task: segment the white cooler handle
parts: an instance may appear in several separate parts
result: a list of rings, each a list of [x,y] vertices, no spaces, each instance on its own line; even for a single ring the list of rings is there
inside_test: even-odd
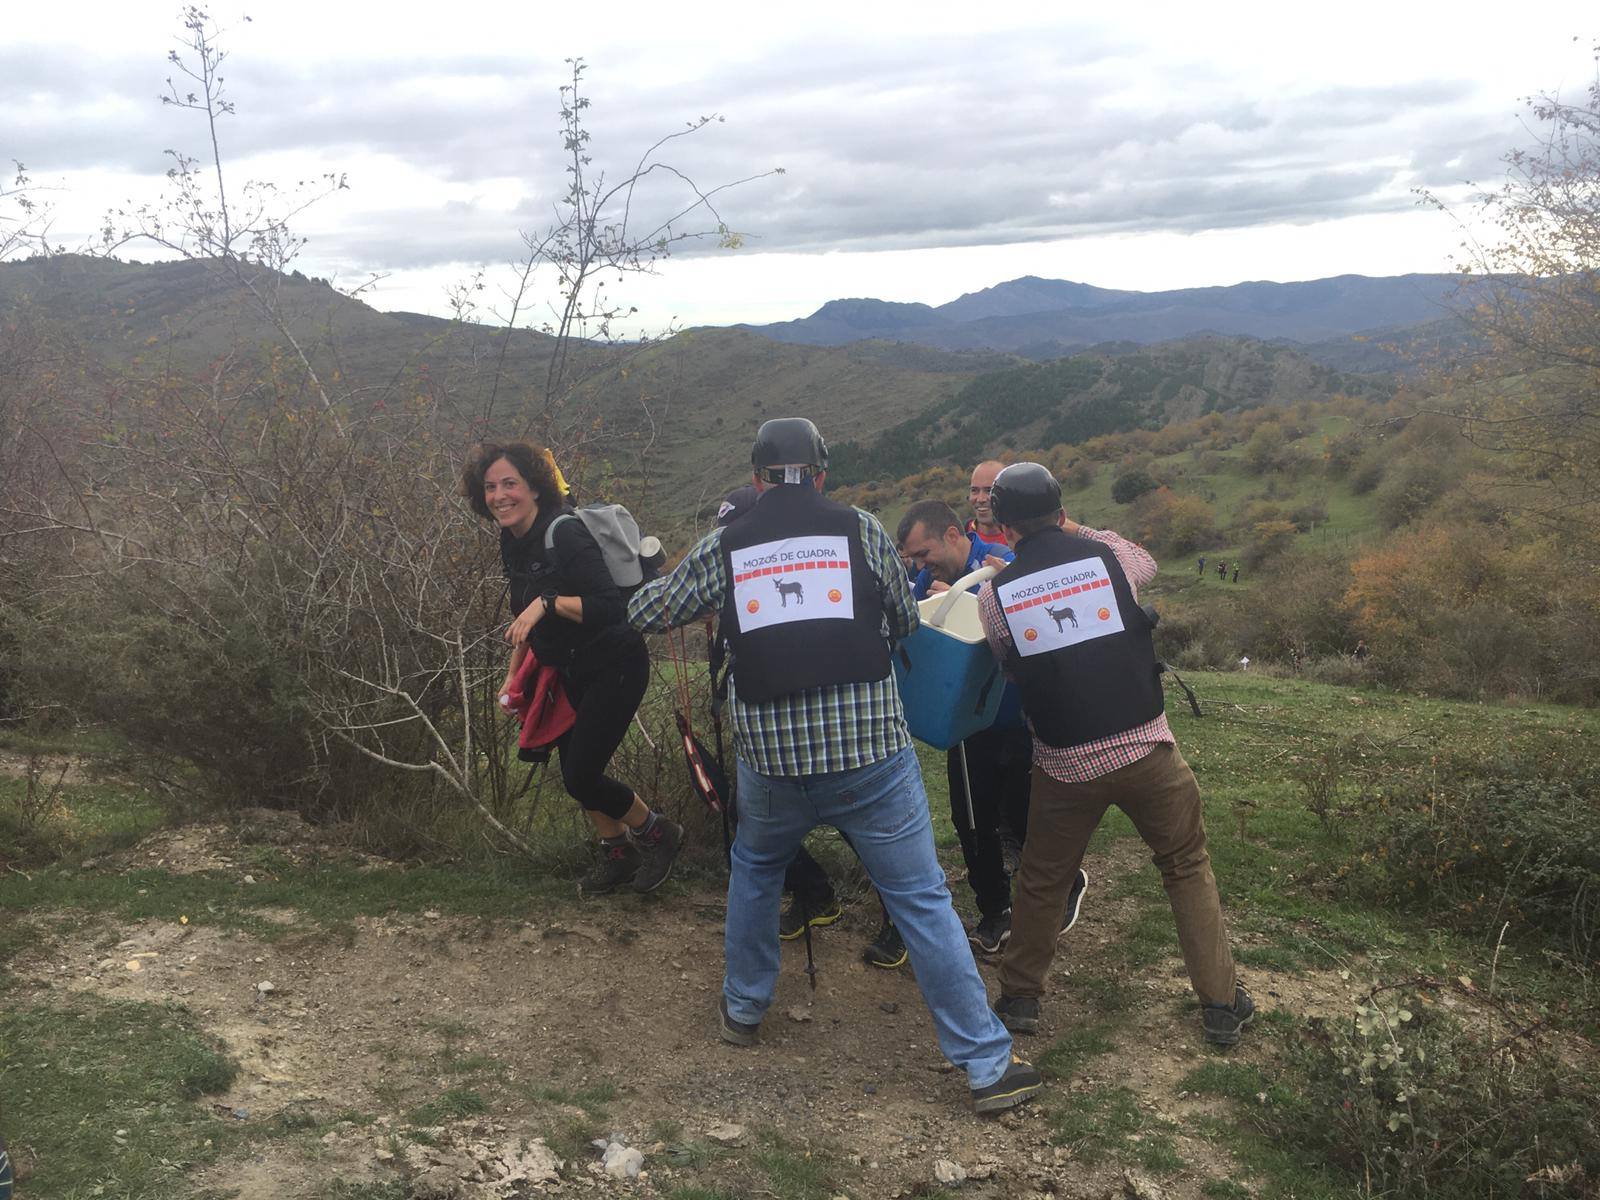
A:
[[[929,623],[933,627],[938,628],[942,627],[950,611],[960,596],[973,586],[993,577],[998,571],[993,567],[983,566],[967,574],[951,585],[943,601],[935,610]]]

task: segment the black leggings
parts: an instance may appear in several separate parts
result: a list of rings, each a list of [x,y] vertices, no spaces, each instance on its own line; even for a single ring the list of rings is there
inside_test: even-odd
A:
[[[636,634],[591,671],[578,667],[562,673],[568,695],[576,710],[576,724],[554,744],[559,752],[563,783],[567,792],[585,808],[619,821],[630,811],[635,795],[633,789],[603,774],[622,741],[646,691],[650,672],[649,655],[642,636]]]

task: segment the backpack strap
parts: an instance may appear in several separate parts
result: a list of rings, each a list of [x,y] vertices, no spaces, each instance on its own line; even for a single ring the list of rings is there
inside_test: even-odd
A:
[[[563,521],[571,519],[579,519],[575,513],[567,512],[558,515],[548,524],[544,540],[544,547],[547,563],[553,567],[558,566],[555,549],[555,530]]]

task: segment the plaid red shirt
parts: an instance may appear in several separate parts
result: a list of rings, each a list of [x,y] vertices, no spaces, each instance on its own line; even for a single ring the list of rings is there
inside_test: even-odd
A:
[[[1164,714],[1124,732],[1070,747],[1056,747],[1033,738],[1033,762],[1054,779],[1067,783],[1086,782],[1138,761],[1160,744],[1176,744]],[[1143,548],[1110,531],[1100,531],[1080,526],[1076,534],[1105,543],[1114,553],[1136,598],[1139,587],[1153,579],[1158,569],[1155,560]],[[991,582],[985,582],[979,592],[979,612],[984,631],[996,659],[1004,665],[1013,645]]]

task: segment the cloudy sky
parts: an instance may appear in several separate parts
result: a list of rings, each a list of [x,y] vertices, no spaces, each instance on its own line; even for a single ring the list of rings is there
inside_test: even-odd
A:
[[[1505,4],[1386,1],[1317,6],[1241,3],[971,5],[817,0],[803,5],[574,5],[277,0],[241,8],[233,0],[211,7],[230,55],[222,73],[237,111],[219,126],[229,179],[289,184],[331,171],[350,185],[296,217],[304,270],[350,286],[383,275],[366,298],[380,308],[446,312],[448,290],[485,268],[484,313],[494,308],[524,234],[547,228],[565,185],[557,108],[569,56],[584,57],[593,168],[618,181],[658,139],[705,115],[722,117],[657,154],[703,189],[758,175],[716,196],[717,216],[690,216],[672,227],[685,234],[724,224],[746,236],[738,250],[685,241],[652,277],[607,285],[640,311],[638,327],[798,318],[835,296],[938,302],[1026,273],[1138,289],[1446,269],[1462,231],[1415,201],[1418,187],[1459,199],[1500,176],[1502,153],[1531,139],[1522,99],[1551,90],[1576,98],[1594,79],[1600,20],[1591,1],[1553,0],[1527,20]],[[204,122],[159,102],[180,28],[176,4],[74,2],[8,11],[0,54],[0,160],[17,159],[53,188],[53,241],[75,246],[89,239],[106,209],[159,198],[169,149],[206,153]],[[690,193],[662,172],[635,193],[630,228],[643,232],[683,206]]]

